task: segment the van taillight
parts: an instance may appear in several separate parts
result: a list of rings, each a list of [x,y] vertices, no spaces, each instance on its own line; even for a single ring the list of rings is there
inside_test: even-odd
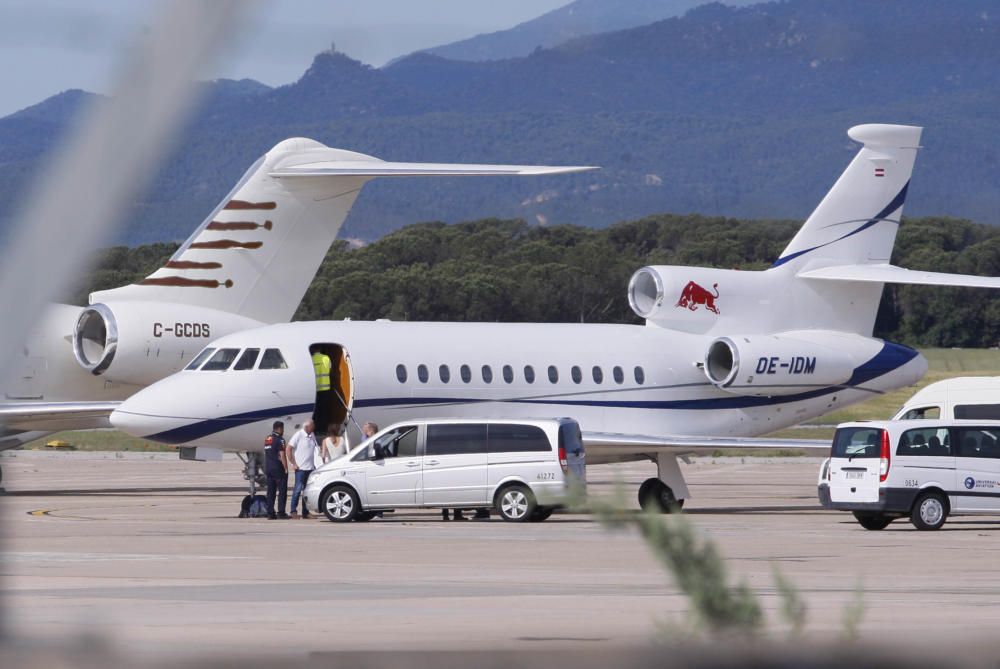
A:
[[[559,462],[564,473],[568,473],[568,462],[566,456],[566,452],[565,447],[559,446],[558,450],[558,454]]]
[[[885,482],[889,473],[890,463],[890,444],[888,430],[882,430],[881,435],[880,469],[879,472],[880,478],[880,482]]]

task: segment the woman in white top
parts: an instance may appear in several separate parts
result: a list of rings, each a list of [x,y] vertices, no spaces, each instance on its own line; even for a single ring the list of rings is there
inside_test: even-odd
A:
[[[324,462],[328,462],[336,459],[348,453],[348,447],[346,438],[336,433],[332,433],[324,439],[322,446],[322,453],[324,458]]]

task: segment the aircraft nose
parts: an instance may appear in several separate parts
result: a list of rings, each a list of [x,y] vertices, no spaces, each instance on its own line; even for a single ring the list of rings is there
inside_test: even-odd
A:
[[[118,408],[112,412],[109,419],[113,427],[132,436],[167,443],[181,443],[171,437],[176,431],[191,422],[190,418],[174,415],[164,409],[170,404],[152,386],[135,394],[120,404]]]

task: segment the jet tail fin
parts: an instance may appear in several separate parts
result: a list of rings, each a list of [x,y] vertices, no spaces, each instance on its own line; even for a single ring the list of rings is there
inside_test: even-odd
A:
[[[143,300],[194,305],[232,313],[266,323],[290,321],[364,184],[377,177],[446,176],[503,176],[556,174],[594,169],[589,167],[431,164],[385,162],[368,155],[327,147],[313,140],[296,138],[282,141],[260,158],[166,264],[138,284],[92,294],[91,303],[119,300]]]

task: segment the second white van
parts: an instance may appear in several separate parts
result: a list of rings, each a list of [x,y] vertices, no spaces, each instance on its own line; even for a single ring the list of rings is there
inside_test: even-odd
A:
[[[579,425],[575,420],[563,418],[530,420],[496,420],[450,419],[407,421],[386,428],[344,456],[317,469],[309,478],[306,491],[307,505],[323,512],[334,523],[371,520],[379,511],[401,508],[494,508],[505,521],[542,521],[567,500],[574,483],[585,487],[585,454]]]

